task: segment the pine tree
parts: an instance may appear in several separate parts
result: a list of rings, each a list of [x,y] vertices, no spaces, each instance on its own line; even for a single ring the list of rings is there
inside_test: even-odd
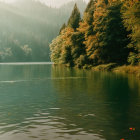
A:
[[[96,64],[114,62],[122,63],[126,62],[128,54],[128,50],[126,47],[129,41],[127,38],[127,33],[125,28],[124,28],[121,16],[122,16],[120,12],[121,6],[120,2],[111,0],[108,1],[104,0],[98,0],[95,4],[95,8],[93,22],[93,35],[89,36],[86,42],[85,42],[87,50],[87,55],[91,63],[95,63]]]
[[[129,43],[128,47],[133,49],[133,50],[130,54],[129,58],[128,59],[129,63],[133,64],[139,62],[140,62],[140,1],[138,0],[128,0],[123,2],[123,10],[122,8],[123,18],[124,24],[127,29],[127,30],[131,32],[129,36],[131,38],[131,42]]]
[[[92,18],[92,23],[90,27],[92,27],[92,31],[90,35],[88,31],[87,33],[88,33],[86,37],[86,41],[84,42],[86,46],[86,51],[89,62],[89,63],[93,65],[99,63],[104,63],[99,59],[101,54],[100,48],[101,50],[99,39],[100,33],[104,32],[103,31],[103,24],[100,23],[103,23],[103,19],[106,13],[106,11],[107,5],[105,0],[96,0],[98,1],[94,1],[92,5],[92,9],[89,11],[93,10],[93,15],[91,16]]]
[[[80,12],[76,4],[75,4],[74,8],[70,17],[68,21],[68,26],[74,29],[75,30],[77,30],[75,29],[79,27],[79,23],[81,19],[80,16]]]
[[[73,34],[71,38],[72,45],[71,49],[72,47],[72,54],[73,60],[75,65],[77,65],[77,60],[80,56],[81,55],[85,55],[85,45],[83,44],[84,40],[84,35],[80,32],[77,32],[73,33]],[[81,65],[82,67],[82,64]]]
[[[74,29],[73,29],[69,27],[65,28],[62,32],[61,35],[63,42],[62,40],[62,45],[58,47],[61,47],[61,50],[60,63],[65,64],[69,65],[67,66],[72,66],[73,64],[72,49],[73,45],[72,47],[72,41],[71,40],[72,36],[74,33]]]
[[[91,11],[93,4],[95,1],[96,0],[90,0],[86,8],[84,13],[87,13]]]
[[[127,62],[127,56],[128,58],[129,49],[125,46],[127,46],[129,42],[128,35],[128,31],[127,33],[125,26],[124,28],[123,21],[121,12],[121,8],[122,4],[121,3],[117,1],[112,1],[114,2],[110,2],[110,6],[109,4],[107,8],[107,13],[105,17],[104,18],[102,27],[104,30],[103,29],[103,33],[100,34],[100,37],[99,37],[102,49],[104,52],[103,56],[103,60],[107,62],[125,63]]]
[[[87,36],[93,34],[93,23],[92,25],[93,21],[93,16],[95,8],[95,1],[94,0],[90,0],[90,2],[88,4],[84,14],[84,23],[85,21],[88,25],[89,26],[86,34]]]
[[[89,63],[87,58],[89,55],[89,51],[85,51],[90,47],[90,44],[88,44],[89,40],[94,33],[93,30],[93,25],[94,17],[93,17],[95,9],[95,0],[90,0],[90,2],[88,4],[86,9],[84,13],[83,19],[80,23],[80,28],[79,26],[78,30],[82,35],[84,39],[82,39],[82,44],[83,44],[82,46],[84,47],[82,47],[85,52],[84,57],[82,58],[86,58],[86,63]]]
[[[66,28],[66,24],[64,23],[60,29],[59,34],[61,34],[62,30],[64,30]]]

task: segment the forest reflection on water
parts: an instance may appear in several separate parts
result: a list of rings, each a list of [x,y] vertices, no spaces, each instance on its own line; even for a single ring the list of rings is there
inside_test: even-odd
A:
[[[34,140],[32,139],[41,140],[64,140],[68,139],[75,140],[86,140],[84,139],[93,140],[111,140],[117,140],[122,138],[126,139],[139,140],[140,136],[140,81],[131,75],[124,75],[105,72],[95,72],[76,69],[72,69],[61,66],[41,64],[43,65],[0,65],[0,139],[7,140]],[[130,126],[136,129],[135,131],[129,131]]]

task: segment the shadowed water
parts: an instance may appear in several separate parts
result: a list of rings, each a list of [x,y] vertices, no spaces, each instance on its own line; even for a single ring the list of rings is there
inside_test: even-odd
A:
[[[10,65],[0,65],[0,140],[118,140],[123,138],[127,140],[140,140],[140,82],[131,75],[123,75],[104,72],[94,72],[68,68],[60,66],[56,66],[44,63],[46,64]],[[130,131],[129,128],[135,128],[135,131]]]

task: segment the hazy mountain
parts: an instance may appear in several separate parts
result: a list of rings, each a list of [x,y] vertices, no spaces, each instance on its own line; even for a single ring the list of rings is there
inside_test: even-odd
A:
[[[75,0],[37,0],[35,1],[39,1],[49,6],[58,8],[65,4],[69,3],[70,2]],[[8,3],[13,3],[17,1],[19,2],[20,1],[24,1],[22,0],[0,0],[1,1]],[[90,1],[88,0],[82,0],[87,3]]]
[[[38,1],[30,0],[21,0],[11,4],[7,4],[0,2],[0,57],[1,61],[48,61],[49,59],[49,44],[53,38],[57,35],[61,26],[64,22],[66,22],[69,17],[75,2],[71,2],[59,8],[51,8],[42,3]],[[86,6],[86,5],[83,1],[77,0],[77,3],[81,12],[83,12]]]

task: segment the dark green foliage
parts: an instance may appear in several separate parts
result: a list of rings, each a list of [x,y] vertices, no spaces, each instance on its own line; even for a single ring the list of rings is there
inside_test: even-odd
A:
[[[75,4],[74,8],[70,17],[68,21],[68,26],[74,29],[75,30],[77,30],[75,29],[79,27],[79,23],[81,18],[80,16],[80,12],[76,4]]]
[[[109,3],[108,0],[105,0],[105,4],[107,5]]]
[[[94,6],[95,0],[90,0],[85,10],[85,13],[92,12],[93,9],[91,8]]]
[[[85,11],[84,16],[84,21],[82,21],[88,24],[88,27],[85,33],[87,37],[88,36],[92,34],[93,34],[93,16],[95,8],[95,1],[94,0],[90,0],[90,1]]]
[[[80,56],[80,55],[85,54],[85,48],[83,43],[84,39],[84,38],[83,34],[79,32],[75,32],[72,36],[71,38],[72,46],[72,53],[74,61]]]
[[[94,6],[95,2],[94,0],[90,0],[90,2],[88,4],[84,14],[84,21],[85,21],[90,25],[92,25],[93,20],[93,16],[95,8],[95,4]]]
[[[63,64],[69,64],[69,66],[72,66],[73,65],[73,61],[71,51],[71,47],[70,46],[66,46],[63,48],[63,52],[61,56],[61,60]]]
[[[137,63],[140,59],[140,1],[138,0],[127,0],[129,1],[124,1],[123,4],[122,12],[123,14],[124,24],[128,31],[130,32],[129,37],[131,40],[128,45],[128,47],[132,49],[133,50],[132,54],[134,55],[130,55],[128,61],[130,63],[134,63],[129,61],[132,60],[133,57],[133,60],[137,60],[138,59]]]
[[[103,56],[101,56],[104,61],[108,63],[108,62],[112,62],[123,63],[127,62],[127,59],[129,52],[128,48],[126,46],[128,45],[129,41],[128,37],[127,39],[128,33],[123,25],[122,16],[120,12],[121,6],[121,4],[119,3],[114,3],[108,8],[107,9],[107,14],[103,17],[101,25],[101,29],[100,33],[99,40],[101,44],[102,50],[104,52]]]

